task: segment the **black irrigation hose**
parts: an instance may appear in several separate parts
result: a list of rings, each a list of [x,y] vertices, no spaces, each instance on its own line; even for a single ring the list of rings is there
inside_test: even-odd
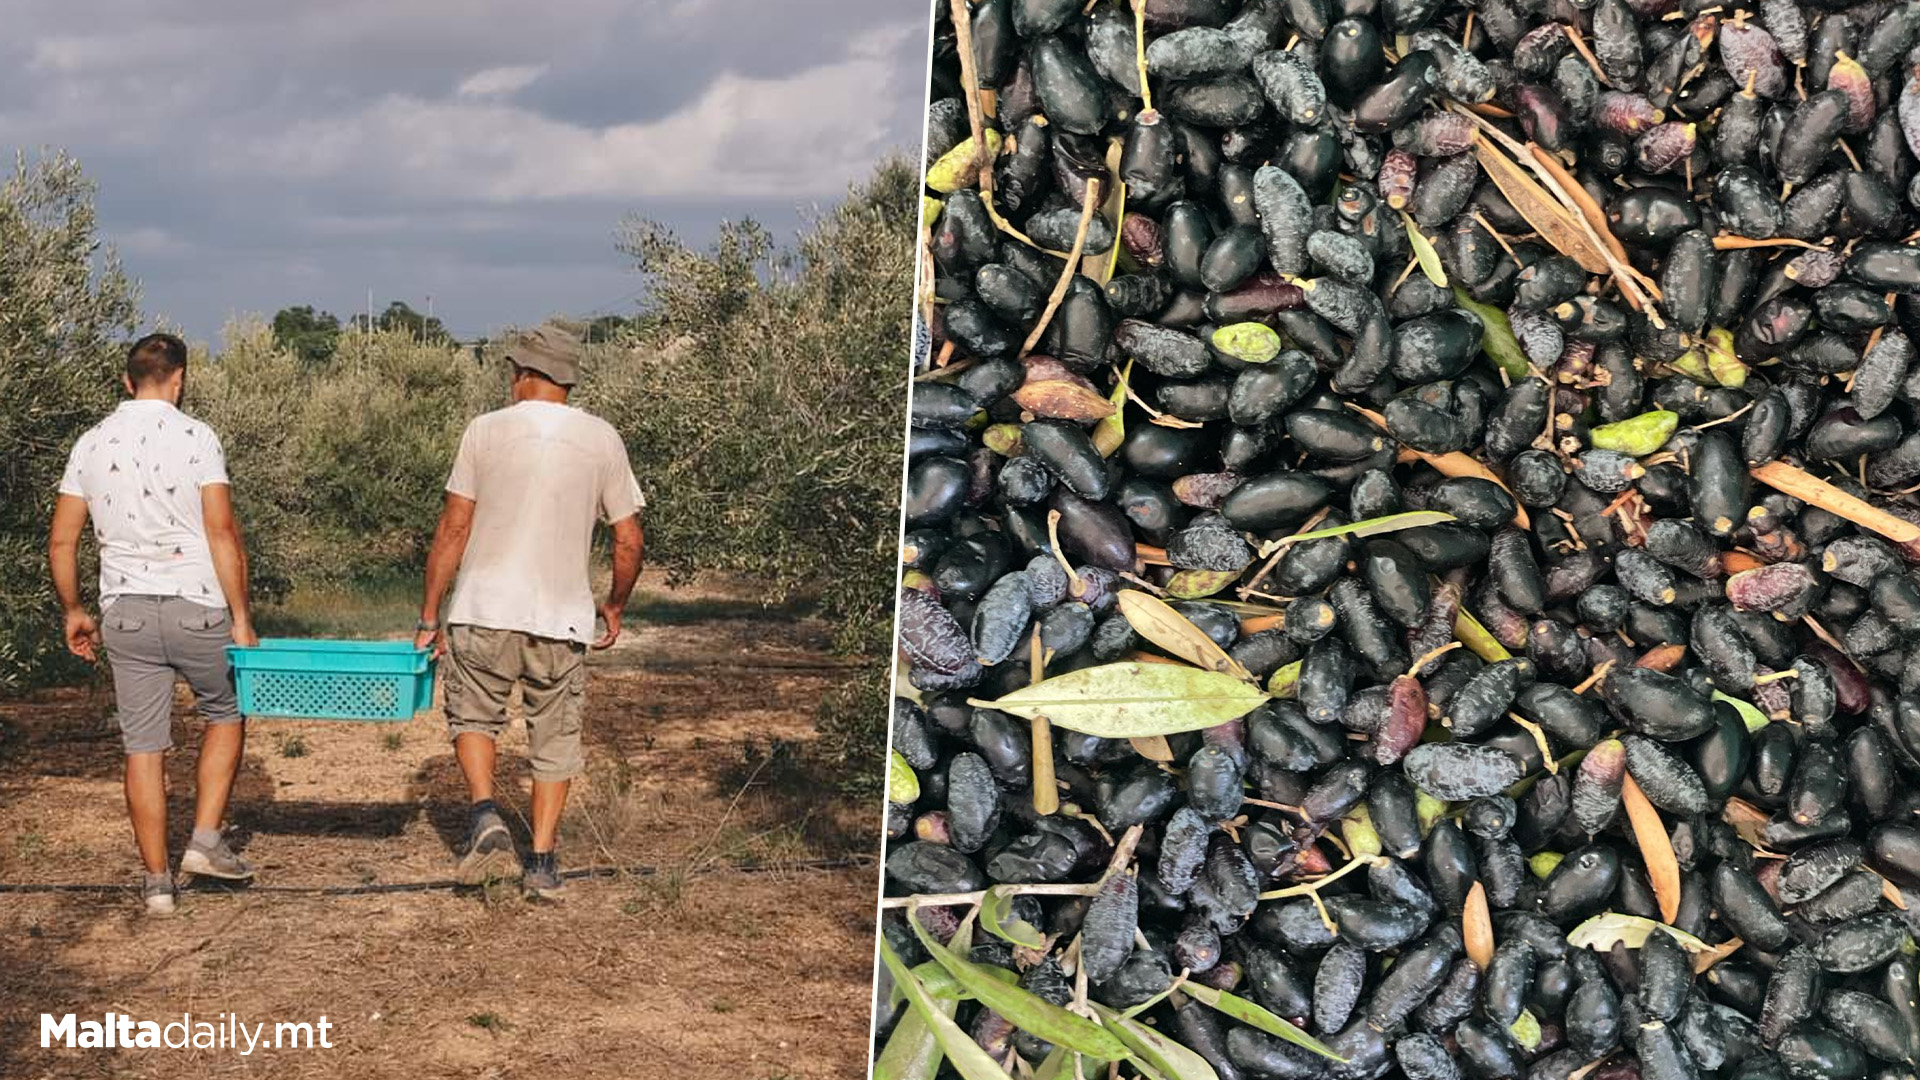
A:
[[[197,882],[181,891],[239,895],[263,894],[332,897],[423,892],[470,887],[450,878],[424,881],[357,885],[295,886],[252,885],[236,886],[215,883]],[[819,871],[871,866],[875,860],[870,856],[845,857],[766,863],[747,861],[723,863],[721,868],[740,873],[761,873],[783,871]],[[22,883],[0,882],[0,894],[107,894],[133,890],[132,885],[99,883]],[[636,865],[632,866],[594,866],[563,871],[561,877],[569,879],[626,876],[652,877],[665,872],[661,867]]]

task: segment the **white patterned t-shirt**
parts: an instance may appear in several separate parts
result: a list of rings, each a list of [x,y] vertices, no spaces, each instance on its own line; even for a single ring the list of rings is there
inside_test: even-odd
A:
[[[219,437],[205,424],[160,400],[128,400],[77,440],[60,484],[60,494],[85,498],[100,551],[100,592],[102,605],[121,595],[175,596],[213,607],[228,606],[214,567],[206,535],[201,487],[229,483]]]

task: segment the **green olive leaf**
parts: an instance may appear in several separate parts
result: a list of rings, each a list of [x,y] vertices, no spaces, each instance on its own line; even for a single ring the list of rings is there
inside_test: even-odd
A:
[[[1004,1080],[1005,1074],[952,1018],[958,1008],[958,1000],[936,1001],[886,942],[881,942],[882,958],[898,990],[911,1002],[911,1011],[899,1021],[873,1065],[872,1080],[933,1080],[938,1071],[948,1043],[957,1039],[976,1053],[969,1056],[974,1072],[969,1072],[956,1061],[956,1066],[967,1080]],[[961,948],[970,947],[972,927],[964,924],[953,940]],[[982,1057],[992,1072],[981,1070],[978,1063]]]
[[[1508,316],[1497,307],[1476,301],[1461,288],[1456,286],[1452,289],[1459,305],[1480,317],[1483,324],[1482,349],[1497,366],[1513,378],[1524,378],[1531,374],[1532,368],[1514,334]]]
[[[887,783],[888,799],[894,803],[911,805],[920,798],[920,787],[917,775],[911,766],[898,750],[890,750]]]
[[[1357,537],[1368,537],[1411,528],[1458,520],[1453,515],[1439,511],[1424,510],[1399,513],[1287,536],[1264,543],[1259,551],[1260,557],[1267,557],[1280,548],[1294,543],[1346,535]]]
[[[1711,693],[1712,699],[1730,704],[1740,715],[1749,733],[1754,733],[1767,726],[1770,722],[1769,718],[1754,705],[1744,700],[1735,698],[1716,690]]]
[[[1230,1017],[1341,1064],[1347,1060],[1320,1041],[1286,1020],[1254,1002],[1229,993],[1199,984],[1189,983],[1182,990],[1194,999]]]
[[[987,890],[981,905],[979,917],[980,925],[989,932],[1013,944],[1032,949],[1045,948],[1045,939],[1031,924],[1023,920],[1011,918],[1012,893],[995,888]]]
[[[1211,596],[1230,585],[1241,576],[1242,571],[1220,571],[1196,569],[1178,570],[1169,578],[1164,587],[1167,594],[1175,599],[1190,600]]]
[[[978,1001],[1018,1028],[1082,1055],[1104,1061],[1118,1060],[1126,1056],[1127,1046],[1106,1029],[1018,986],[1006,984],[941,944],[919,924],[918,919],[909,917],[908,921],[923,946]]]
[[[1267,693],[1276,698],[1292,698],[1296,691],[1299,678],[1303,665],[1303,661],[1294,661],[1276,670],[1269,680]]]
[[[1110,457],[1124,443],[1125,435],[1124,411],[1133,362],[1130,358],[1108,400],[1114,407],[1113,413],[1099,420],[1092,429],[1090,438],[1097,451],[1104,457]]]
[[[1117,595],[1117,608],[1135,632],[1175,657],[1209,671],[1228,673],[1243,679],[1250,679],[1251,675],[1193,622],[1170,605],[1148,593],[1136,590],[1125,590]]]
[[[1616,942],[1623,942],[1630,948],[1641,948],[1650,932],[1661,929],[1690,952],[1703,952],[1713,948],[1702,940],[1690,934],[1652,919],[1624,913],[1608,912],[1587,919],[1567,935],[1568,944],[1601,952],[1609,951]]]
[[[1132,1051],[1131,1057],[1135,1066],[1143,1064],[1167,1080],[1219,1080],[1218,1075],[1209,1063],[1196,1052],[1173,1040],[1147,1024],[1123,1017],[1111,1009],[1093,1002],[1092,1007],[1105,1025]]]
[[[1232,675],[1174,664],[1130,661],[1085,668],[1050,678],[993,700],[970,699],[970,704],[999,710],[1030,719],[1043,716],[1059,727],[1101,737],[1118,739],[1171,734],[1214,727],[1245,715],[1264,703],[1268,696],[1256,687]]]
[[[1449,287],[1449,282],[1438,254],[1430,240],[1423,235],[1410,215],[1403,209],[1400,214],[1416,260],[1422,271],[1432,284],[1443,289]]]

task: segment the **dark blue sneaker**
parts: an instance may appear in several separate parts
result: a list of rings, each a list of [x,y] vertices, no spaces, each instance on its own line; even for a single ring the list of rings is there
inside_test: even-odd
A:
[[[529,895],[543,900],[556,901],[565,899],[566,883],[558,870],[554,852],[540,853],[535,852],[527,866],[523,879],[523,886]]]

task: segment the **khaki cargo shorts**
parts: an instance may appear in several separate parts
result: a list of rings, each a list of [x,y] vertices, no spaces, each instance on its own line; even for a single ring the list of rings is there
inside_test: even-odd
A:
[[[586,673],[582,643],[541,638],[523,632],[459,624],[450,625],[443,674],[450,739],[472,732],[497,740],[507,723],[507,702],[515,684],[522,688],[523,707],[529,735],[529,758],[535,779],[549,781],[569,780],[585,771],[581,734]]]
[[[175,681],[184,678],[195,696],[197,710],[207,724],[241,723],[230,660],[225,650],[231,642],[231,626],[228,609],[206,606],[180,597],[129,595],[115,598],[102,612],[101,633],[114,684],[117,714],[126,754],[157,753],[171,748],[171,721]]]

